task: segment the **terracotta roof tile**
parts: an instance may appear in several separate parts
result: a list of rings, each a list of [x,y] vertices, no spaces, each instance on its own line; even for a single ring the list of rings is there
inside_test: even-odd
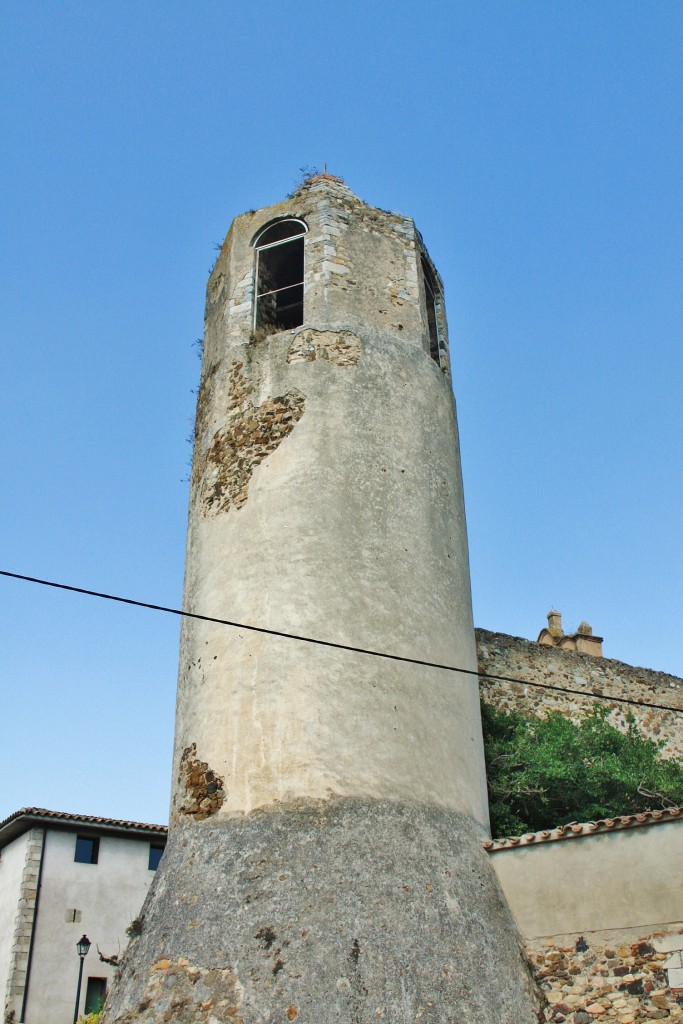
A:
[[[654,810],[583,823],[570,823],[551,830],[544,830],[519,836],[488,840],[483,843],[485,849],[491,852],[507,849],[592,835],[614,830],[621,830],[679,821],[683,822],[683,807],[662,810]]]
[[[167,826],[137,822],[128,820],[111,819],[105,817],[77,814],[32,807],[25,807],[12,814],[0,822],[0,832],[13,824],[21,825],[21,819],[38,819],[55,822],[102,826],[106,828],[113,829],[140,831],[163,835],[168,833]]]

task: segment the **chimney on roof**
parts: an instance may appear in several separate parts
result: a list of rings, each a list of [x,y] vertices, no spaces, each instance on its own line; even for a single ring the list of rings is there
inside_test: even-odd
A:
[[[578,652],[590,654],[597,657],[603,657],[602,646],[602,637],[597,637],[593,635],[592,627],[584,620],[579,625],[576,633],[574,637],[575,644],[575,648]]]
[[[561,613],[554,609],[551,609],[547,615],[548,625],[548,630],[553,637],[559,637],[563,636]]]
[[[546,646],[553,646],[566,651],[574,651],[587,654],[597,657],[602,657],[602,637],[594,636],[592,628],[589,623],[584,620],[580,623],[574,634],[565,635],[563,631],[561,615],[557,610],[551,609],[547,616],[548,627],[541,630],[537,640],[539,644]]]

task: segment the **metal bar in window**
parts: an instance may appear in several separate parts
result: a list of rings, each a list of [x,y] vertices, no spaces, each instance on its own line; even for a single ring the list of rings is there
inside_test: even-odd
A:
[[[276,314],[281,314],[289,310],[302,306],[304,300],[298,300],[298,301],[285,305],[277,307]]]
[[[289,236],[289,237],[261,245],[256,246],[257,253],[277,246],[284,245],[303,237],[307,233],[303,230],[300,234]]]
[[[298,288],[303,287],[304,281],[300,281],[293,284],[287,285],[281,288],[273,289],[269,291],[257,293],[257,298],[261,298],[265,296],[276,294],[280,292],[285,291],[291,288]]]

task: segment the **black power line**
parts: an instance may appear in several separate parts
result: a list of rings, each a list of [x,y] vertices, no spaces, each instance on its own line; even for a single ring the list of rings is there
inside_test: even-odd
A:
[[[0,569],[0,576],[38,584],[56,589],[80,594],[202,621],[229,626],[236,628],[339,650],[425,667],[477,676],[484,679],[512,683],[576,695],[585,698],[650,708],[683,714],[682,708],[589,692],[581,690],[459,667],[344,644],[295,634],[210,616],[96,591],[7,571]]]

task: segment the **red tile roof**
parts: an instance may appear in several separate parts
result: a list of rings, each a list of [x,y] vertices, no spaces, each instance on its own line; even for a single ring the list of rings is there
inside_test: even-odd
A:
[[[683,822],[683,807],[662,810],[646,811],[641,813],[610,818],[584,823],[572,823],[549,830],[544,830],[520,836],[484,841],[484,848],[491,852],[586,836],[638,827],[679,821]]]
[[[167,826],[95,816],[74,814],[41,808],[27,807],[19,810],[0,822],[0,848],[13,839],[35,825],[46,825],[53,824],[57,827],[79,826],[117,833],[150,834],[165,838],[168,832]]]

